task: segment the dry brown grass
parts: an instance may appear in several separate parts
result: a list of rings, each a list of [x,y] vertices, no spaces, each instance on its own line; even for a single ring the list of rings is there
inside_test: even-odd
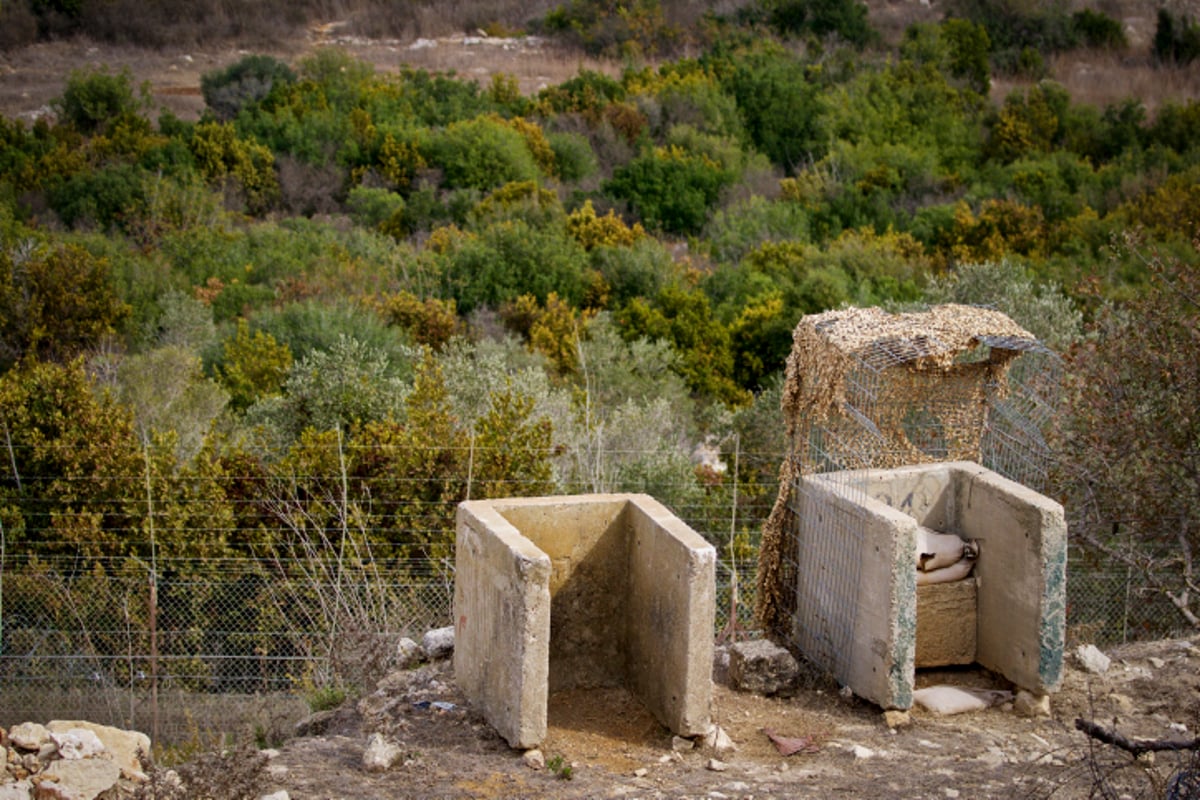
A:
[[[1155,65],[1147,53],[1120,53],[1081,50],[1057,55],[1047,58],[1048,75],[1067,89],[1074,103],[1085,103],[1101,108],[1131,98],[1141,101],[1151,115],[1166,102],[1181,102],[1200,99],[1200,61],[1184,66]],[[1013,89],[1028,88],[1032,81],[1011,77],[993,76],[992,99],[999,104]]]

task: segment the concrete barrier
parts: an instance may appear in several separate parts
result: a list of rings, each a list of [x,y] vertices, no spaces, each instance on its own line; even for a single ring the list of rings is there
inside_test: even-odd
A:
[[[625,686],[665,726],[682,737],[706,733],[710,720],[716,550],[651,496],[637,494],[597,495],[468,501],[459,505],[457,520],[454,667],[459,686],[509,744],[519,749],[537,746],[545,736],[548,692],[574,688]]]
[[[806,477],[797,484],[797,606],[793,621],[793,639],[801,651],[857,694],[886,708],[910,708],[918,648],[918,594],[915,577],[917,526],[956,534],[979,545],[972,587],[921,587],[949,600],[948,609],[975,609],[973,637],[950,632],[953,640],[926,643],[932,659],[963,661],[960,656],[945,656],[972,647],[974,661],[1037,695],[1056,690],[1061,680],[1065,619],[1066,524],[1060,504],[972,462],[946,462],[889,469],[825,473]]]

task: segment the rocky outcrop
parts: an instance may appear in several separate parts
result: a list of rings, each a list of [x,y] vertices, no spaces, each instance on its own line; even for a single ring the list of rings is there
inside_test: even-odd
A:
[[[0,728],[0,742],[5,745],[5,765],[0,774],[0,800],[93,800],[131,794],[137,784],[148,780],[142,769],[142,759],[149,756],[150,740],[145,734],[82,721],[53,721],[45,725],[29,722],[16,725],[6,731]]]

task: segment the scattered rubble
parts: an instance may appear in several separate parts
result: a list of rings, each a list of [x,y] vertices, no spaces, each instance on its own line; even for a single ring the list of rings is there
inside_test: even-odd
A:
[[[0,775],[0,800],[93,800],[99,797],[112,797],[114,790],[123,797],[132,794],[137,785],[148,780],[142,768],[142,759],[150,753],[150,739],[144,734],[81,721],[56,721],[44,725],[28,721],[13,726],[6,732],[0,729],[0,742],[7,742],[5,769]]]
[[[729,648],[729,680],[734,688],[767,696],[789,696],[797,690],[799,676],[799,666],[795,658],[784,648],[767,639],[760,639],[735,643]]]

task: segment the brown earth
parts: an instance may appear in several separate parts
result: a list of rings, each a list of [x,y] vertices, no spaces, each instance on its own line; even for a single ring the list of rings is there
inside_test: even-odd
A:
[[[1050,717],[1025,718],[1006,706],[944,718],[915,708],[908,724],[890,729],[878,707],[829,689],[809,689],[790,699],[766,698],[715,685],[713,718],[735,742],[737,751],[719,757],[724,769],[715,772],[708,763],[719,756],[702,748],[675,753],[671,735],[621,689],[575,690],[551,698],[548,734],[541,749],[552,768],[533,770],[470,708],[453,683],[448,661],[385,678],[385,689],[342,709],[324,734],[290,740],[265,766],[259,787],[264,794],[286,790],[291,800],[388,797],[717,798],[848,797],[895,798],[1004,798],[1163,797],[1167,781],[1195,756],[1191,753],[1161,753],[1136,759],[1075,730],[1076,718],[1091,720],[1131,738],[1194,739],[1200,726],[1200,637],[1126,645],[1109,651],[1113,665],[1102,676],[1085,673],[1069,658],[1062,689],[1052,697]],[[402,745],[406,757],[384,774],[367,773],[361,762],[369,734],[380,730]],[[974,668],[919,673],[918,686],[944,682],[990,689],[1004,684],[987,672]],[[788,737],[813,737],[815,752],[782,757],[762,730],[767,728]],[[425,701],[453,703],[453,709],[441,712]]]

